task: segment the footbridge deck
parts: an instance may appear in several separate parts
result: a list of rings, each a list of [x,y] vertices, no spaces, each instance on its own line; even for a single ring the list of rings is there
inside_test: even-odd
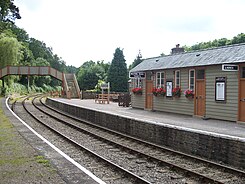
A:
[[[49,66],[7,66],[4,68],[0,69],[0,79],[5,76],[10,75],[40,75],[38,76],[45,75],[49,75],[56,78],[57,79],[61,81],[63,81],[63,72],[61,72]]]
[[[66,74],[55,69],[49,66],[7,66],[1,69],[0,70],[0,79],[3,79],[5,76],[10,75],[25,75],[29,76],[29,75],[48,76],[46,75],[51,76],[61,81],[62,81],[62,85],[64,94],[67,98],[80,98],[80,89],[77,82],[76,78],[74,74]]]

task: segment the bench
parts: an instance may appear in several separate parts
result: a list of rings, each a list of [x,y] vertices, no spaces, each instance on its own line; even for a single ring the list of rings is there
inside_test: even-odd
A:
[[[131,98],[130,94],[120,94],[118,97],[118,106],[129,107],[131,104]]]
[[[97,103],[101,104],[105,104],[107,101],[107,104],[109,104],[109,100],[110,94],[98,94],[97,96],[96,94],[95,103],[99,102]]]
[[[119,94],[115,94],[117,93],[113,94],[110,94],[110,101],[117,102],[118,102],[118,100]]]

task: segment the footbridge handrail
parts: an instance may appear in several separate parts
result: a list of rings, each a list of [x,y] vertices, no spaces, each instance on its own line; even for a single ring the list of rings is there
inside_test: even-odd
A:
[[[0,70],[0,79],[4,77],[4,76],[11,75],[49,75],[61,81],[63,81],[63,72],[61,72],[49,66],[7,66],[1,69]]]
[[[29,76],[33,75],[44,76],[51,76],[61,81],[62,81],[63,93],[67,98],[80,98],[80,91],[79,86],[77,82],[76,76],[73,74],[66,74],[55,69],[49,66],[6,66],[2,68],[0,68],[0,79],[4,80],[3,79],[4,77],[8,75],[25,75]],[[69,78],[69,85],[67,80],[67,78],[68,76]],[[72,90],[72,94],[71,92],[70,90]],[[71,79],[70,77],[71,75]]]

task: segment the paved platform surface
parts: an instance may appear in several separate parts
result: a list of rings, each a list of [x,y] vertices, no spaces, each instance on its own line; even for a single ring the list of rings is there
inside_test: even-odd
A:
[[[240,139],[245,142],[245,124],[233,122],[217,120],[209,119],[210,120],[205,120],[198,118],[190,116],[175,114],[160,112],[156,112],[137,109],[130,107],[124,107],[118,106],[118,103],[110,102],[110,104],[99,104],[92,100],[69,99],[59,98],[54,98],[54,100],[60,101],[64,103],[68,103],[73,105],[80,106],[86,108],[105,112],[106,113],[116,114],[119,116],[127,117],[133,119],[137,119],[151,123],[155,123],[187,130],[199,132],[209,134],[216,134],[220,136],[230,137]]]

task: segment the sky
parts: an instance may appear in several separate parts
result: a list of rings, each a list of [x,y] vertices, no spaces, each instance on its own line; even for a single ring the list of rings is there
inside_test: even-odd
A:
[[[239,33],[245,33],[244,14],[245,0],[144,0],[59,0],[15,0],[14,3],[20,9],[21,19],[16,21],[17,26],[26,30],[30,37],[45,42],[48,47],[52,47],[54,53],[63,59],[67,65],[80,66],[85,62],[90,60],[97,61],[111,62],[116,49],[118,47],[122,49],[128,66],[132,63],[137,56],[140,50],[143,58],[155,57],[163,53],[168,55],[173,47],[177,44],[190,46],[202,42],[223,38],[231,39]]]

